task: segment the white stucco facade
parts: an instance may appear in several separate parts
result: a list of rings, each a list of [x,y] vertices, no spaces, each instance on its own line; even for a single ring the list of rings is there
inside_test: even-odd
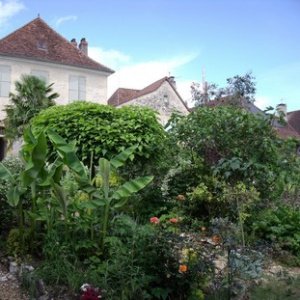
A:
[[[21,79],[20,78],[22,74],[32,74],[32,72],[46,72],[47,76],[47,84],[54,83],[53,87],[53,91],[58,93],[60,96],[56,100],[56,104],[66,104],[71,102],[70,97],[70,76],[79,76],[85,78],[85,99],[77,99],[80,100],[85,100],[95,102],[101,104],[107,104],[107,78],[109,74],[99,71],[84,68],[76,67],[60,64],[17,58],[2,56],[0,56],[0,66],[10,66],[10,92],[14,92],[14,82]],[[9,105],[9,97],[4,97],[0,96],[0,120],[5,119],[5,114],[3,110],[8,103]]]
[[[136,98],[119,106],[130,105],[146,106],[155,110],[159,113],[158,116],[162,125],[165,125],[168,121],[173,113],[175,112],[186,116],[189,112],[187,108],[172,87],[166,80],[158,89],[150,93]]]

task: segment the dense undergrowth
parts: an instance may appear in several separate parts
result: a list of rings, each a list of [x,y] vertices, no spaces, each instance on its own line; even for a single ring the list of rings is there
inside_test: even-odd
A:
[[[284,251],[289,265],[298,266],[300,256],[300,217],[298,196],[300,163],[295,151],[296,141],[279,139],[270,124],[270,119],[253,115],[241,109],[232,107],[199,108],[186,117],[174,116],[169,125],[170,130],[165,132],[157,122],[154,113],[146,109],[144,118],[136,119],[144,114],[143,109],[130,108],[118,113],[109,108],[81,103],[70,105],[70,109],[83,123],[86,115],[84,109],[85,105],[96,114],[100,111],[95,130],[87,122],[77,141],[71,119],[62,126],[51,121],[59,107],[46,110],[32,122],[32,128],[27,129],[20,159],[8,159],[1,164],[1,198],[0,203],[1,235],[6,241],[0,248],[19,261],[26,260],[38,262],[34,276],[44,279],[47,284],[54,286],[67,286],[70,292],[77,292],[84,282],[100,289],[98,293],[105,299],[231,299],[246,292],[254,281],[262,277],[265,259],[273,252],[273,259],[285,260],[279,254]],[[105,118],[115,118],[116,127],[113,131]],[[253,296],[262,294],[268,286],[259,289],[253,289]],[[62,121],[68,114],[67,106],[62,109]],[[132,135],[126,129],[134,126],[136,130]],[[129,126],[121,129],[122,121]],[[223,267],[218,267],[218,261],[223,262]]]

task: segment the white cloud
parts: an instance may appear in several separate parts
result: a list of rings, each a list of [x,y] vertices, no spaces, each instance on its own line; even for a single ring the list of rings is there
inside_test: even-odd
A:
[[[196,81],[194,80],[184,80],[178,79],[176,83],[177,87],[177,89],[179,93],[183,99],[185,101],[186,101],[189,107],[193,107],[194,105],[193,100],[192,102],[191,88],[192,82]]]
[[[18,0],[10,0],[6,1],[0,1],[0,26],[1,26],[11,18],[15,15],[21,11],[25,8],[24,4]]]
[[[56,27],[58,27],[63,23],[69,21],[75,21],[79,18],[77,16],[73,15],[68,15],[70,16],[66,16],[58,18],[55,23]]]
[[[111,75],[108,79],[108,96],[110,96],[117,88],[121,87],[126,88],[141,89],[145,87],[155,81],[165,76],[169,76],[170,74],[175,75],[177,69],[182,66],[190,62],[195,59],[198,55],[191,54],[173,57],[173,58],[162,60],[154,60],[128,64],[120,68],[115,74]],[[184,91],[185,94],[187,94],[186,89],[187,83],[185,82],[179,83],[179,92]]]
[[[175,56],[167,59],[147,60],[139,62],[134,62],[132,57],[117,50],[105,50],[100,47],[89,47],[89,56],[100,63],[117,71],[112,75],[108,77],[108,98],[115,92],[115,90],[121,87],[124,88],[141,89],[165,76],[174,75],[175,77],[178,68],[187,64],[197,58],[198,54],[187,54]],[[190,86],[192,81],[175,78],[177,82],[177,87],[179,92],[183,99],[189,102],[191,101]]]
[[[255,100],[254,104],[258,107],[263,110],[264,110],[268,107],[271,106],[275,107],[274,106],[272,103],[272,101],[270,97],[259,95],[258,94],[255,98]]]
[[[90,57],[104,65],[109,67],[110,68],[114,69],[118,69],[123,65],[129,63],[131,58],[127,55],[117,50],[112,49],[110,50],[105,50],[100,47],[89,47],[88,52]]]

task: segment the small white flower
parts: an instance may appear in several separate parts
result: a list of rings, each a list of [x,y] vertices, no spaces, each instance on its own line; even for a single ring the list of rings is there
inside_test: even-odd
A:
[[[88,291],[87,290],[88,287],[89,289],[90,285],[91,284],[85,283],[81,286],[80,290],[84,292]]]

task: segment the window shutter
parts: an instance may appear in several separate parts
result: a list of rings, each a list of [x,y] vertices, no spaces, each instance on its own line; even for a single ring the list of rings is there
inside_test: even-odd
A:
[[[70,75],[69,80],[69,100],[71,101],[78,100],[78,76],[76,76]]]
[[[80,78],[79,76],[79,100],[86,100],[86,78],[81,76]]]
[[[8,66],[1,65],[0,68],[0,96],[4,97],[8,97],[10,92],[10,82],[11,72],[11,68],[12,67]]]
[[[86,100],[86,79],[84,76],[80,76],[70,75],[69,80],[69,99],[70,101],[79,100]]]

